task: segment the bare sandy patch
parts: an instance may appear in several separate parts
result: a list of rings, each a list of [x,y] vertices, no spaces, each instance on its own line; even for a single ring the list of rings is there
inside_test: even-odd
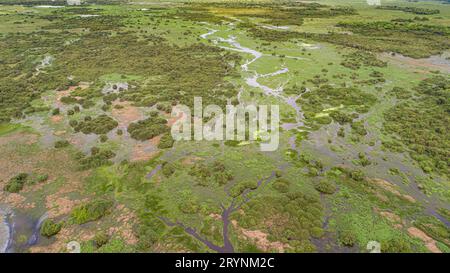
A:
[[[157,148],[161,138],[161,136],[157,136],[150,140],[145,141],[134,145],[130,158],[130,161],[137,161],[148,160],[156,156],[159,152]]]
[[[144,118],[143,114],[140,112],[138,107],[134,106],[129,102],[121,102],[117,100],[113,102],[112,113],[113,118],[119,123],[119,127],[122,128],[127,128],[129,124],[135,122]],[[121,106],[121,108],[115,108],[116,104]]]
[[[20,194],[7,193],[2,191],[3,187],[11,177],[23,172],[27,173],[44,174],[48,175],[48,179],[44,182],[33,185],[26,185],[20,193],[35,192],[40,190],[46,185],[55,181],[55,179],[63,179],[64,183],[58,185],[55,193],[45,196],[43,201],[49,210],[52,216],[58,216],[67,212],[67,209],[60,213],[54,212],[55,206],[65,207],[64,202],[64,195],[71,192],[82,190],[82,181],[89,173],[89,171],[79,171],[76,169],[77,165],[73,160],[70,155],[63,151],[51,149],[37,149],[26,142],[34,142],[37,136],[30,134],[15,134],[16,138],[6,138],[6,143],[4,138],[0,138],[0,153],[2,153],[2,157],[0,157],[0,200],[17,208],[33,208],[35,204],[26,200],[26,198]]]
[[[114,236],[119,235],[127,244],[132,245],[137,243],[138,241],[133,231],[133,225],[137,223],[138,219],[136,215],[129,209],[122,205],[118,205],[115,211],[119,214],[113,218],[117,221],[117,225],[109,228],[108,233],[110,236]]]
[[[393,194],[410,202],[415,203],[416,201],[412,196],[405,194],[400,193],[400,192],[397,187],[397,186],[385,180],[377,178],[369,178],[368,181],[374,183],[381,188]]]
[[[46,206],[49,217],[50,218],[54,218],[59,217],[63,215],[68,215],[73,209],[73,208],[86,201],[87,201],[87,199],[77,200],[72,200],[67,197],[63,196],[60,196],[56,194],[54,194],[46,197]]]
[[[386,219],[390,222],[392,223],[395,228],[400,229],[406,224],[399,216],[392,212],[384,210],[380,210],[380,209],[375,207],[374,210],[375,212]]]
[[[61,122],[63,118],[62,115],[53,115],[51,118],[51,122],[54,123],[59,123]]]
[[[410,227],[409,229],[408,227],[408,232],[411,236],[419,239],[423,241],[428,250],[433,253],[442,253],[442,251],[436,246],[436,242],[433,238],[429,237],[426,233],[419,229],[415,227]]]
[[[234,227],[241,233],[243,237],[249,239],[255,243],[257,247],[265,252],[273,251],[274,250],[278,252],[279,253],[284,253],[286,249],[291,247],[288,244],[284,243],[278,241],[272,242],[268,240],[268,234],[260,230],[250,230],[239,227],[237,222],[236,220],[232,220],[231,222]]]
[[[70,95],[70,93],[74,91],[78,88],[85,89],[89,87],[91,85],[88,83],[84,82],[80,82],[79,84],[74,86],[70,86],[68,89],[59,91],[56,91],[56,99],[55,103],[58,108],[63,106],[64,105],[61,101],[61,98],[66,96]]]

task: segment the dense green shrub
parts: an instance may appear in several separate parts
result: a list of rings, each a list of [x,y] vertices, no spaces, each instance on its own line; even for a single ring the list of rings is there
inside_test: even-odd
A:
[[[336,190],[336,186],[334,182],[326,179],[321,179],[321,180],[315,183],[314,186],[316,190],[322,193],[327,194],[333,194]]]
[[[81,167],[81,169],[89,169],[111,164],[113,163],[109,160],[115,157],[115,153],[110,150],[101,150],[96,147],[93,147],[91,151],[91,155],[89,156],[85,156],[81,154],[80,155],[78,159]]]
[[[279,178],[272,182],[272,187],[276,189],[277,191],[282,193],[286,193],[289,191],[290,181],[287,179],[281,178]]]
[[[236,197],[241,195],[246,191],[253,190],[257,188],[257,182],[255,181],[242,181],[244,182],[239,182],[233,185],[230,190],[230,194],[232,197]]]
[[[393,150],[407,150],[425,172],[430,172],[434,171],[444,174],[449,174],[448,161],[448,152],[450,148],[450,143],[447,132],[450,132],[450,116],[448,113],[450,97],[450,80],[442,76],[435,76],[421,81],[414,89],[418,99],[404,101],[394,106],[384,113],[384,118],[383,129],[389,134],[400,137],[399,141],[383,141],[383,146]]]
[[[55,142],[54,147],[57,148],[62,148],[66,147],[70,145],[69,141],[65,140],[59,140]]]
[[[382,241],[380,242],[381,248],[381,252],[384,253],[409,253],[412,251],[410,243],[405,239],[401,237],[397,238],[393,238],[389,240]]]
[[[160,142],[158,145],[158,148],[163,149],[169,148],[173,147],[174,142],[175,142],[170,133],[166,133],[161,137]]]
[[[161,117],[155,116],[136,122],[129,125],[127,129],[133,139],[141,140],[141,141],[150,139],[169,131],[169,127],[166,125],[167,121]]]
[[[165,162],[162,166],[162,172],[166,177],[170,177],[175,171],[175,166],[171,163]]]
[[[338,232],[338,239],[341,244],[348,247],[352,247],[356,244],[357,240],[356,241],[356,236],[352,231],[347,229],[343,229]]]
[[[189,172],[190,175],[196,177],[199,185],[204,186],[208,186],[212,184],[217,184],[221,186],[224,185],[233,179],[232,173],[228,170],[226,170],[225,165],[219,161],[215,161],[211,164],[207,164],[203,162],[198,162],[192,166]]]
[[[40,229],[40,234],[43,236],[47,237],[51,237],[55,235],[60,231],[62,227],[62,223],[57,223],[52,220],[48,219],[46,219],[42,224],[41,228]]]
[[[100,199],[98,200],[94,200],[73,209],[70,216],[71,221],[76,224],[82,224],[100,219],[102,217],[108,214],[113,205],[113,201]]]
[[[108,116],[103,114],[91,119],[86,120],[79,122],[76,126],[75,124],[74,130],[77,132],[81,131],[82,133],[87,134],[94,133],[99,135],[106,134],[118,126],[118,122],[116,121],[112,118]]]
[[[405,12],[417,14],[426,15],[439,14],[440,12],[440,10],[436,9],[431,9],[416,7],[407,6],[387,5],[381,5],[376,7],[377,9],[388,10],[399,10]]]
[[[101,231],[101,232],[96,233],[93,240],[95,244],[96,247],[99,248],[108,243],[109,239],[109,237],[105,232]]]
[[[5,185],[3,190],[8,192],[15,193],[16,193],[22,190],[26,182],[29,175],[26,173],[21,173],[11,178],[6,185]]]

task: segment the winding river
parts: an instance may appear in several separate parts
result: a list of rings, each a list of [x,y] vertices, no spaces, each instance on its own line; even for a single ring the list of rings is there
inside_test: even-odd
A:
[[[272,88],[262,84],[258,80],[262,78],[266,78],[288,73],[289,69],[286,67],[280,69],[274,72],[267,74],[260,74],[256,71],[249,68],[250,65],[265,55],[262,52],[243,46],[238,42],[236,37],[231,35],[227,38],[217,37],[212,40],[215,44],[222,43],[228,44],[230,46],[218,46],[224,49],[252,55],[254,58],[248,59],[241,66],[242,71],[249,73],[245,80],[246,84],[250,87],[260,89],[265,95],[272,96],[280,99],[295,110],[296,114],[296,123],[291,123],[282,125],[283,128],[288,130],[305,126],[304,123],[304,116],[300,105],[297,104],[297,100],[304,94],[310,90],[308,90],[296,97],[288,97],[283,94],[283,84],[276,88]],[[219,31],[215,29],[209,29],[207,33],[200,35],[201,38],[205,39]],[[239,102],[242,89],[238,96]]]

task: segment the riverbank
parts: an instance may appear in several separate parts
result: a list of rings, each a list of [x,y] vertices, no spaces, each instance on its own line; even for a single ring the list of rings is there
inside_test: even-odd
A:
[[[10,245],[12,229],[9,220],[11,215],[11,211],[9,209],[2,207],[0,207],[0,253],[6,253]]]

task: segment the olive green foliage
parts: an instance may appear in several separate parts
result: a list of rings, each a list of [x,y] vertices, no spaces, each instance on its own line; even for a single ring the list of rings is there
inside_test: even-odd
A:
[[[356,51],[354,52],[349,54],[343,55],[344,59],[341,63],[341,65],[354,70],[361,68],[363,66],[369,67],[373,66],[378,67],[386,67],[387,63],[380,60],[372,53],[363,51]]]
[[[163,174],[167,177],[169,177],[174,173],[176,168],[175,168],[174,164],[166,162],[164,162],[164,164],[162,166],[162,170]]]
[[[108,116],[103,114],[91,119],[85,119],[85,120],[78,123],[74,128],[75,131],[78,132],[80,131],[85,134],[89,134],[94,133],[99,135],[108,133],[108,132],[112,130],[118,126],[118,122],[116,121],[112,118]]]
[[[111,164],[113,163],[109,160],[115,157],[115,153],[110,150],[105,149],[101,150],[96,147],[93,147],[91,155],[85,155],[81,153],[80,153],[75,157],[78,159],[80,166],[81,169],[89,169]]]
[[[62,148],[66,147],[70,145],[69,141],[65,140],[59,140],[55,142],[54,147],[57,148]]]
[[[169,127],[167,125],[167,120],[161,117],[157,116],[153,116],[146,119],[130,124],[127,129],[133,139],[141,140],[141,141],[150,139],[169,131]],[[167,144],[167,139],[165,139],[165,144]]]
[[[96,233],[93,240],[94,242],[96,247],[99,248],[108,243],[109,239],[110,239],[108,235],[104,232],[102,231],[97,233]]]
[[[277,195],[267,195],[261,194],[251,200],[243,206],[244,214],[235,213],[235,216],[240,226],[254,230],[257,229],[270,234],[271,241],[287,242],[295,252],[313,252],[315,249],[310,240],[311,237],[321,237],[323,233],[322,224],[322,213],[323,207],[317,195],[310,194],[294,190],[284,193],[279,192]],[[267,223],[271,223],[269,228]],[[285,182],[280,183],[285,184]]]
[[[359,135],[364,136],[367,134],[367,131],[364,126],[364,122],[363,121],[359,121],[357,122],[353,122],[351,125],[352,132],[353,132]]]
[[[99,200],[94,200],[79,206],[73,209],[70,215],[70,221],[76,224],[83,224],[88,222],[95,221],[108,214],[113,206],[113,201],[108,200],[98,199]]]
[[[166,133],[161,137],[160,142],[158,145],[158,148],[163,149],[171,148],[175,142],[170,133]]]
[[[338,232],[338,239],[339,243],[345,246],[350,247],[351,247],[355,245],[357,241],[356,236],[351,230],[343,229],[339,231]]]
[[[321,35],[311,35],[316,39],[364,50],[379,52],[394,52],[416,58],[427,57],[431,55],[437,54],[446,49],[450,48],[450,44],[446,38],[450,32],[450,28],[446,26],[423,24],[404,22],[395,22],[377,21],[375,22],[341,22],[336,26],[349,30],[353,32],[353,35],[336,33]]]
[[[278,192],[282,193],[286,193],[289,191],[290,181],[287,179],[283,178],[279,178],[272,182],[272,187],[278,191]]]
[[[385,119],[384,126],[385,131],[400,137],[402,145],[406,146],[411,155],[419,164],[425,172],[435,171],[449,175],[449,160],[448,152],[450,149],[450,142],[448,138],[448,133],[450,130],[450,116],[448,112],[450,97],[450,79],[440,76],[436,76],[423,80],[415,89],[417,97],[411,101],[406,101],[396,105],[385,113],[384,118]]]
[[[44,73],[34,74],[36,65],[35,60],[48,53],[54,54],[58,47],[63,45],[65,38],[69,38],[70,34],[66,34],[48,33],[44,35],[30,35],[26,33],[12,33],[0,35],[0,61],[0,122],[7,122],[14,118],[23,118],[25,110],[29,114],[35,112],[51,110],[44,108],[36,108],[31,106],[31,101],[40,97],[40,94],[46,91],[59,88],[63,89],[71,85],[71,81],[66,76],[58,75],[54,73]]]
[[[241,181],[239,182],[234,184],[231,188],[229,192],[231,197],[236,197],[241,195],[247,191],[255,190],[257,187],[258,186],[256,181]]]
[[[22,190],[26,182],[29,175],[26,173],[21,173],[11,178],[8,182],[4,187],[3,190],[8,192],[15,193],[16,193]]]
[[[333,87],[329,85],[323,85],[316,89],[303,95],[297,102],[302,105],[302,109],[308,122],[315,122],[321,124],[332,122],[331,120],[326,123],[315,117],[317,114],[322,113],[323,110],[333,107],[339,108],[344,106],[344,110],[334,110],[330,112],[330,117],[341,124],[350,123],[354,119],[358,117],[358,113],[365,113],[369,107],[371,107],[376,101],[375,96],[369,93],[366,93],[357,88],[351,87]],[[364,125],[360,124],[352,125],[351,125],[357,129],[362,129]],[[362,134],[362,130],[356,130]]]
[[[215,161],[212,163],[208,164],[204,162],[198,162],[193,165],[189,171],[189,175],[196,177],[199,185],[203,186],[220,185],[224,185],[234,178],[230,171],[226,169],[225,165],[219,161]]]
[[[438,14],[441,12],[437,9],[431,9],[415,7],[402,6],[390,5],[382,5],[376,7],[377,9],[388,10],[398,10],[410,13],[418,14],[423,15],[429,15]]]
[[[60,231],[62,227],[62,223],[57,223],[50,219],[46,219],[42,224],[41,228],[40,229],[40,234],[43,236],[47,237],[51,237],[55,235]]]
[[[42,174],[30,173],[32,174],[24,173],[20,173],[13,177],[12,177],[4,187],[3,190],[8,192],[15,193],[16,193],[22,190],[25,185],[32,185],[44,182],[49,179],[47,174]]]
[[[315,189],[320,192],[326,194],[333,194],[336,190],[336,186],[334,182],[326,179],[322,179],[320,180],[314,184]]]
[[[398,99],[408,99],[412,97],[412,93],[410,91],[400,87],[395,87],[391,89],[391,90],[388,94]]]
[[[437,240],[450,246],[450,242],[448,241],[450,234],[450,229],[443,223],[434,217],[430,216],[422,216],[413,222],[415,226],[422,230],[428,235],[436,240]]]
[[[384,253],[408,253],[412,252],[411,245],[405,238],[401,237],[397,238],[394,238],[380,242],[381,248],[381,252]]]

